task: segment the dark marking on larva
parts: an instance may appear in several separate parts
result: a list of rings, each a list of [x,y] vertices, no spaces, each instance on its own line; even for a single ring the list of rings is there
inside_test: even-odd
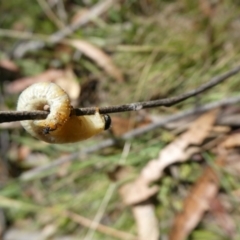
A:
[[[51,129],[50,127],[47,127],[43,128],[43,134],[47,135],[48,134],[50,133]]]
[[[56,130],[56,128],[45,127],[44,129],[43,127],[43,134],[48,135],[46,134],[50,134],[50,132]]]

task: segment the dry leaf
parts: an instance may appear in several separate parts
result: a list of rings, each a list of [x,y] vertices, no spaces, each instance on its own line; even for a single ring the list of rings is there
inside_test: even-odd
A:
[[[237,134],[232,134],[225,139],[225,141],[223,141],[220,145],[220,147],[226,148],[230,149],[229,148],[239,147],[240,145],[240,133],[235,133]]]
[[[141,240],[154,240],[159,239],[160,234],[156,216],[155,215],[154,209],[149,199],[157,193],[159,189],[158,186],[150,185],[154,182],[159,179],[162,175],[164,168],[175,162],[184,161],[188,159],[193,153],[199,152],[199,148],[190,145],[198,145],[202,143],[204,139],[208,136],[215,122],[218,110],[214,110],[203,115],[193,122],[187,132],[183,134],[160,152],[158,159],[151,160],[144,168],[139,175],[139,176],[135,181],[122,185],[119,189],[120,194],[125,204],[130,205],[134,214],[137,223],[138,237]],[[203,194],[209,198],[217,191],[216,183],[214,181],[205,191]],[[210,179],[215,181],[215,174],[208,173]],[[208,206],[204,206],[206,210]],[[200,194],[197,191],[196,194]],[[204,181],[210,180],[208,179]]]
[[[76,101],[78,98],[80,94],[80,86],[78,82],[76,81],[76,77],[71,69],[61,70],[50,69],[38,75],[30,77],[22,78],[18,79],[13,82],[8,84],[6,88],[7,92],[12,93],[18,93],[22,91],[29,86],[33,84],[38,82],[49,81],[54,82],[64,89],[67,93],[72,101]]]
[[[207,167],[202,175],[196,183],[192,189],[190,193],[186,199],[185,199],[182,212],[176,217],[174,221],[173,226],[170,233],[169,240],[182,240],[186,239],[190,232],[194,229],[201,219],[205,211],[209,210],[211,201],[214,199],[218,191],[219,185],[219,180],[215,172],[209,167]]]
[[[149,201],[146,201],[146,202],[132,206],[132,210],[136,221],[138,232],[138,240],[154,240],[158,239],[160,234],[159,233],[158,221],[155,215],[155,212],[153,204]],[[118,165],[113,171],[108,174],[111,180],[114,181],[125,181],[132,175],[133,169],[129,167]],[[146,192],[141,193],[137,192],[131,194],[136,194],[138,197],[140,193],[141,194],[146,197],[146,200],[153,195],[155,195],[158,190],[157,186],[154,191],[152,187],[153,192],[152,192],[148,189],[149,193],[144,193]],[[122,195],[123,201],[125,197],[124,194],[129,194],[128,192],[129,184],[125,184],[119,188],[120,195]],[[134,192],[134,190],[133,186],[129,189]],[[145,191],[145,188],[142,190]]]
[[[232,239],[234,236],[236,232],[236,226],[234,221],[227,209],[221,201],[219,197],[214,198],[210,204],[210,210],[209,210],[213,215],[215,219],[215,223],[220,226],[220,228],[224,230],[230,239]]]
[[[147,200],[151,197],[155,195],[159,190],[160,189],[156,186],[152,186],[150,187],[147,185],[146,187],[146,182],[143,182],[142,179],[138,179],[134,182],[130,183],[124,185],[119,188],[119,192],[123,199],[123,202],[127,205],[131,205],[136,204],[140,202],[143,202]]]
[[[12,61],[8,59],[2,59],[0,62],[0,67],[1,67],[8,70],[8,71],[15,72],[19,71],[19,67]]]
[[[199,148],[190,146],[192,145],[200,145],[203,141],[209,134],[215,122],[218,110],[215,110],[210,112],[206,113],[201,116],[191,124],[189,130],[181,135],[174,141],[164,148],[159,154],[158,159],[151,160],[148,164],[144,167],[139,176],[133,183],[129,183],[125,185],[121,192],[125,203],[129,205],[136,204],[146,200],[157,192],[157,187],[155,186],[149,187],[151,184],[161,178],[164,169],[168,166],[174,163],[178,162],[185,161],[193,154],[199,152]]]
[[[197,225],[201,220],[204,213],[209,210],[213,210],[216,218],[220,218],[216,221],[218,221],[219,225],[223,224],[226,232],[231,236],[235,234],[235,227],[234,222],[230,218],[227,213],[222,210],[224,209],[218,209],[221,207],[213,203],[214,199],[216,200],[216,196],[218,192],[219,188],[219,182],[220,180],[215,171],[211,167],[207,167],[200,178],[198,180],[193,187],[187,198],[185,199],[182,212],[176,216],[170,234],[169,240],[182,240],[187,239],[187,237],[191,232]],[[234,164],[239,158],[238,154],[228,152],[228,154],[222,155],[220,150],[220,154],[215,163],[218,167],[225,168]]]
[[[118,82],[122,82],[124,79],[123,80],[123,75],[119,68],[115,65],[110,57],[106,53],[96,46],[86,41],[82,40],[72,40],[67,42],[68,44],[82,52],[84,54],[95,62],[107,72],[111,77],[115,78]]]
[[[230,132],[231,128],[228,126],[214,126],[212,129],[213,132],[219,135],[219,134],[226,133]]]
[[[189,143],[187,144],[195,144],[197,145],[202,143],[203,141],[209,134],[212,129],[217,117],[218,110],[214,110],[209,112],[208,112],[199,117],[197,120],[192,123],[190,127],[188,132],[184,135],[184,137],[187,141],[188,138]]]
[[[35,83],[43,81],[54,81],[58,78],[62,77],[64,75],[64,71],[62,70],[50,69],[38,75],[29,77],[22,78],[18,79],[13,82],[8,84],[6,87],[6,91],[9,93],[18,93],[22,91],[29,86]]]
[[[57,78],[56,78],[54,82],[62,88],[67,93],[71,100],[71,104],[75,107],[77,103],[77,101],[80,95],[81,89],[80,84],[77,82],[76,77],[72,69],[66,69],[63,74],[63,75]]]
[[[147,203],[139,205],[134,206],[133,209],[133,213],[136,220],[137,227],[138,231],[138,240],[158,240],[160,236],[159,230],[158,221],[155,215],[155,212],[154,205],[148,202]],[[146,219],[144,222],[143,219]]]

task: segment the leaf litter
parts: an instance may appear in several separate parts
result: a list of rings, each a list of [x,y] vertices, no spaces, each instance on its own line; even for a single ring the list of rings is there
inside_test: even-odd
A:
[[[146,235],[150,237],[147,239],[157,239],[160,235],[154,209],[150,200],[159,191],[159,187],[153,184],[163,176],[164,169],[175,163],[187,161],[192,155],[200,152],[203,141],[208,138],[213,128],[218,115],[219,109],[215,109],[202,115],[191,123],[185,133],[184,133],[179,136],[172,142],[160,151],[158,159],[154,159],[148,162],[146,166],[142,169],[137,178],[132,182],[125,183],[119,188],[119,192],[125,204],[130,205],[135,216],[138,227],[138,233],[139,239],[146,239]],[[172,231],[170,234],[170,239],[184,239],[191,232],[201,219],[205,211],[209,209],[209,203],[216,195],[218,191],[219,183],[218,177],[211,167],[207,167],[202,177],[198,181],[185,202],[182,214],[176,217]]]
[[[137,225],[139,239],[158,239],[161,234],[159,230],[157,217],[151,200],[158,192],[160,188],[156,185],[152,185],[158,180],[163,177],[164,169],[175,163],[187,161],[193,155],[202,151],[202,147],[203,142],[217,134],[224,136],[216,141],[211,141],[204,145],[208,145],[212,148],[216,147],[217,156],[214,162],[215,167],[210,165],[205,167],[205,169],[190,191],[183,204],[182,211],[174,217],[173,225],[169,234],[169,239],[174,240],[179,240],[186,239],[203,218],[205,213],[208,211],[216,218],[216,223],[224,230],[228,237],[232,238],[236,232],[236,226],[226,209],[222,206],[218,196],[220,185],[220,177],[216,168],[223,168],[227,166],[231,168],[236,168],[232,159],[231,154],[232,149],[240,145],[239,133],[232,134],[225,136],[232,130],[228,127],[215,126],[218,115],[219,109],[216,110],[205,113],[189,124],[187,130],[168,145],[161,150],[158,159],[150,160],[147,164],[141,171],[134,181],[128,182],[119,187],[119,192],[125,204],[131,206]],[[118,180],[122,180],[127,177],[126,174],[118,174]],[[240,159],[238,153],[233,159]],[[125,171],[123,168],[121,171]]]
[[[72,40],[67,42],[69,45],[75,48],[91,59],[95,62],[101,67],[112,77],[116,79],[119,83],[124,81],[123,75],[121,71],[113,62],[112,58],[109,56],[102,50],[96,46],[84,40]]]
[[[144,68],[149,69],[149,74],[144,75],[144,92],[149,94],[150,99],[155,93],[159,96],[179,93],[184,88],[192,88],[199,84],[199,80],[223,70],[237,61],[239,24],[236,19],[231,21],[233,15],[226,17],[230,23],[230,27],[222,17],[222,13],[229,13],[228,5],[215,1],[204,0],[197,4],[175,3],[161,4],[160,16],[152,14],[160,2],[146,1],[139,3],[133,3],[131,15],[127,10],[131,4],[126,1],[116,2],[115,7],[102,16],[88,24],[87,28],[81,30],[84,35],[84,39],[99,39],[104,50],[86,40],[74,38],[62,42],[76,49],[105,71],[106,75],[116,80],[111,88],[108,81],[101,81],[103,94],[108,95],[110,103],[119,103],[119,97],[125,102],[132,98]],[[235,114],[234,119],[224,123],[227,128],[222,128],[222,123],[217,121],[218,109],[188,121],[183,126],[173,127],[172,133],[178,136],[164,148],[162,137],[157,147],[159,152],[158,157],[149,157],[147,165],[143,160],[142,151],[150,149],[151,141],[142,145],[135,154],[142,169],[138,176],[134,165],[130,168],[122,166],[123,173],[114,179],[120,182],[119,189],[123,202],[132,209],[135,222],[129,221],[131,214],[124,218],[120,213],[127,213],[126,207],[117,199],[117,204],[110,206],[113,215],[106,213],[103,220],[103,224],[111,224],[115,222],[117,227],[121,226],[125,231],[134,232],[131,226],[135,226],[138,234],[138,239],[144,239],[154,240],[165,235],[160,226],[164,219],[159,212],[159,207],[163,203],[156,203],[155,199],[163,185],[161,181],[173,164],[176,170],[188,160],[201,159],[197,161],[200,170],[201,176],[193,185],[182,206],[182,211],[172,219],[173,225],[170,235],[172,239],[187,238],[198,224],[204,220],[206,212],[214,218],[216,223],[226,234],[229,239],[236,235],[236,226],[230,210],[226,208],[220,198],[220,189],[226,197],[224,185],[227,179],[222,178],[222,170],[227,171],[237,179],[240,170],[238,149],[240,144],[238,131],[231,131],[239,126],[239,116]],[[95,188],[101,182],[106,183],[101,170],[105,167],[105,161],[109,166],[108,152],[104,152],[104,157],[97,156],[93,159],[84,157],[87,161],[67,166],[63,165],[63,173],[52,174],[38,182],[31,182],[36,195],[41,192],[42,199],[35,203],[43,206],[54,205],[59,209],[66,208],[90,217],[95,210],[104,187]],[[27,85],[40,81],[56,81],[63,82],[72,99],[76,100],[80,93],[80,80],[75,76],[75,72],[90,80],[94,74],[88,72],[77,63],[63,63],[59,62],[65,66],[56,69],[49,67],[43,72],[36,76],[20,78],[15,78],[13,83],[9,81],[5,84],[8,93],[17,93],[23,90]],[[29,150],[40,151],[43,157],[48,156],[51,149],[55,154],[50,154],[53,159],[60,150],[70,152],[67,147],[63,149],[50,147],[42,153],[42,149],[32,148],[31,143],[23,140],[17,141],[14,147],[20,146],[18,154],[18,159],[28,158]],[[138,121],[131,121],[119,118],[115,120],[113,134],[119,136],[133,127],[139,126]],[[208,101],[214,98],[221,99],[223,90],[229,92],[238,91],[239,81],[232,84],[217,87],[215,93],[205,94],[201,101]],[[76,226],[67,223],[66,219],[55,217],[59,219],[51,224],[47,222],[41,226],[44,232],[48,226],[58,230],[72,231]],[[30,188],[18,182],[16,186],[21,186],[20,191],[12,195],[8,193],[18,203],[32,200],[26,192]],[[13,60],[7,61],[1,56],[0,67],[17,73],[21,71]],[[158,52],[153,62],[147,62],[149,55],[140,51],[146,47],[150,50],[146,52]],[[27,223],[26,232],[33,221],[41,224],[37,213],[35,219],[23,216]],[[211,163],[207,162],[204,156],[205,151],[215,154]],[[238,187],[231,192],[239,203]],[[34,61],[38,61],[38,53],[27,56]],[[117,50],[121,44],[123,48],[130,46],[129,51],[125,52]],[[104,236],[95,234],[96,239],[107,239],[107,232]],[[32,151],[30,155],[33,161],[39,156]],[[14,212],[14,206],[8,198],[9,209]],[[66,1],[68,13],[72,11],[71,4]],[[127,85],[126,90],[119,87],[120,82]],[[16,215],[9,220],[17,222]],[[74,151],[78,151],[79,146],[73,146]],[[17,19],[24,26],[25,20]],[[123,74],[127,76],[128,82],[124,81]],[[38,21],[39,29],[45,29]],[[168,202],[172,202],[175,198],[169,197]],[[26,144],[28,148],[27,152],[23,151]],[[131,52],[131,46],[137,49]],[[81,148],[88,148],[88,143]],[[177,182],[174,175],[170,177]],[[149,5],[146,11],[145,2]],[[95,176],[100,172],[97,179],[91,175]],[[6,152],[3,144],[2,152]],[[110,153],[118,151],[110,149]],[[179,110],[180,106],[171,111]],[[59,177],[65,175],[65,180]],[[11,192],[11,187],[5,186]],[[78,227],[77,232],[83,230]],[[110,49],[111,54],[105,51]],[[59,47],[52,50],[58,51]],[[185,184],[180,183],[180,188]],[[230,9],[232,13],[236,9]]]

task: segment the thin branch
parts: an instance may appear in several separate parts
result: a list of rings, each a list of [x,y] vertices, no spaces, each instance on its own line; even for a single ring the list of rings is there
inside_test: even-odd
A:
[[[98,3],[91,8],[86,15],[85,15],[77,21],[72,24],[69,25],[49,36],[49,43],[50,41],[52,45],[58,43],[75,32],[77,29],[85,25],[92,20],[97,18],[115,4],[117,0],[103,0]],[[32,41],[25,43],[21,44],[15,49],[14,54],[15,58],[20,58],[24,56],[28,51],[37,50],[42,48],[46,46],[46,42],[39,40],[35,40],[37,41]]]
[[[199,114],[210,110],[219,107],[235,104],[240,102],[240,95],[231,98],[227,98],[222,100],[210,103],[199,107],[183,111],[166,117],[159,121],[140,128],[135,129],[124,134],[119,140],[113,139],[108,139],[101,142],[96,145],[90,147],[73,153],[68,156],[64,156],[57,159],[46,165],[38,167],[34,169],[28,171],[22,174],[20,178],[21,180],[28,181],[36,178],[47,172],[52,170],[61,165],[75,160],[79,160],[80,157],[100,150],[109,147],[114,146],[118,141],[131,139],[146,133],[157,128],[162,127],[171,122],[179,120],[185,117],[190,116],[194,114]]]
[[[208,82],[195,89],[183,94],[179,96],[168,98],[151,101],[131,103],[129,104],[111,106],[107,107],[102,107],[98,109],[101,114],[106,114],[120,112],[132,111],[136,111],[147,108],[159,107],[162,106],[169,107],[176,104],[181,102],[193,96],[195,96],[217,85],[238,73],[240,70],[240,66],[239,66],[221,75],[217,76],[213,78]],[[24,120],[45,119],[49,113],[45,111],[18,112],[14,111],[2,111],[0,114],[0,123],[5,122],[17,121]],[[72,113],[78,116],[86,115],[90,115],[95,113],[96,109],[94,106],[90,108],[84,108],[74,109]]]
[[[44,42],[47,43],[45,44],[50,43],[49,37],[47,35],[39,34],[28,32],[23,32],[15,30],[6,29],[0,28],[0,36],[4,37],[13,38],[24,40],[32,40],[30,41],[39,40]]]
[[[132,234],[117,230],[101,224],[99,223],[97,223],[97,225],[96,230],[108,236],[120,239],[137,240],[137,237],[133,235]],[[64,215],[72,220],[77,223],[78,223],[83,226],[88,228],[92,228],[93,224],[92,223],[94,222],[84,217],[73,212],[67,211],[62,214]]]

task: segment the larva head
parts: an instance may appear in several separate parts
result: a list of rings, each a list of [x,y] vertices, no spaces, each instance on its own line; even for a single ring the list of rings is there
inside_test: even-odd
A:
[[[111,124],[111,117],[108,115],[103,115],[103,117],[105,121],[105,123],[104,130],[108,130],[110,128]]]

